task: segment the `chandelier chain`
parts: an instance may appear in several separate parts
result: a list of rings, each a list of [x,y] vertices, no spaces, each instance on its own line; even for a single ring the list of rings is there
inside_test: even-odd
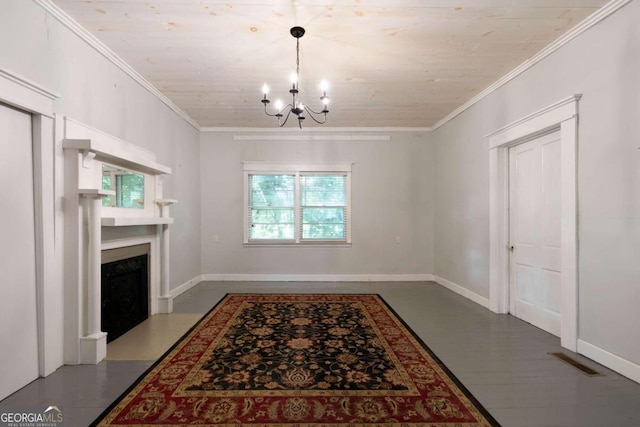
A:
[[[299,80],[300,76],[299,69],[299,44],[300,38],[296,38],[296,77],[298,84],[298,89],[299,87]]]

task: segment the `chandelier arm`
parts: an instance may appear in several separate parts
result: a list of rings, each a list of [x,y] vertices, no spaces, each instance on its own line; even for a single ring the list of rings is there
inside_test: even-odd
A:
[[[305,106],[305,110],[309,113],[308,116],[309,117],[315,122],[319,124],[324,124],[326,121],[326,113],[320,112],[316,112],[312,110]],[[321,121],[317,119],[316,120],[316,115],[321,115],[319,114],[324,114],[324,116],[322,120]]]
[[[289,109],[285,117],[284,122],[283,121],[280,125],[280,118],[278,118],[279,124],[278,122],[279,127],[283,127],[286,123],[291,113],[291,109]],[[289,106],[290,108],[290,105]]]
[[[267,116],[274,117],[278,117],[278,115],[282,116],[283,111],[288,108],[291,109],[292,107],[293,109],[292,104],[288,104],[282,108],[274,114],[268,112],[267,108],[267,104],[265,102],[265,113]]]
[[[318,115],[323,114],[327,115],[325,114],[329,111],[328,110],[316,111],[312,109],[307,105],[305,105],[305,111],[309,111],[312,113]]]
[[[267,103],[264,103],[265,114],[268,116],[273,117],[275,117],[277,114],[278,113],[274,114],[269,113],[267,107]]]

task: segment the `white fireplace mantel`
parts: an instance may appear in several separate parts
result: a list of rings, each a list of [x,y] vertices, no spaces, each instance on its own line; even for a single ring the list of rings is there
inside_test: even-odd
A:
[[[153,153],[149,152],[113,137],[93,131],[97,133],[90,139],[65,138],[63,144],[63,148],[68,149],[75,149],[85,153],[93,153],[95,156],[95,160],[99,160],[117,165],[136,171],[157,175],[166,174],[171,174],[171,169],[168,167],[155,162]]]
[[[149,284],[150,314],[172,312],[172,301],[169,290],[169,225],[175,221],[169,215],[169,207],[178,201],[164,198],[162,193],[163,177],[172,173],[170,167],[158,163],[154,153],[68,118],[60,119],[63,132],[65,198],[65,250],[68,255],[65,260],[65,300],[70,307],[65,307],[65,364],[97,364],[106,357],[106,333],[101,331],[101,252],[106,243],[110,248],[130,245],[136,234],[132,233],[132,238],[113,242],[102,242],[102,227],[156,226],[156,231],[149,239],[153,248],[149,255],[150,269],[158,274],[151,274]],[[105,207],[102,203],[103,197],[115,196],[115,191],[102,189],[103,163],[144,176],[144,192],[140,208]]]
[[[152,225],[173,224],[174,220],[173,218],[154,217],[109,217],[101,216],[101,225],[110,227],[129,226]]]

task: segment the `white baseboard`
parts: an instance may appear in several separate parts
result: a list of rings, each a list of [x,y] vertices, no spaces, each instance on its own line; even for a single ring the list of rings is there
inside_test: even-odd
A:
[[[448,289],[488,309],[489,309],[489,299],[473,292],[459,285],[441,277],[434,275],[434,281]]]
[[[577,352],[607,367],[636,382],[640,383],[640,365],[637,364],[623,358],[582,340],[578,338],[577,347]]]
[[[174,289],[170,290],[170,297],[173,299],[177,297],[183,293],[187,291],[204,280],[204,275],[200,275],[180,285]]]
[[[339,275],[309,274],[305,275],[295,274],[203,274],[192,279],[178,286],[170,291],[170,298],[173,299],[177,297],[203,281],[243,281],[288,282],[298,281],[303,282],[382,282],[387,281],[391,282],[412,281],[434,281],[434,276],[431,274],[398,274],[390,275],[386,274],[372,275],[368,274],[356,275]]]
[[[469,299],[486,308],[490,307],[488,298],[479,295],[465,288],[450,281],[433,274],[203,274],[192,279],[173,289],[170,293],[171,298],[175,298],[190,289],[194,286],[203,281],[243,281],[250,282],[254,281],[277,282],[381,282],[424,281],[434,281],[448,289]]]
[[[203,274],[203,281],[254,281],[277,282],[291,282],[295,281],[306,282],[383,282],[387,281],[391,282],[412,281],[433,281],[435,277],[431,274]]]

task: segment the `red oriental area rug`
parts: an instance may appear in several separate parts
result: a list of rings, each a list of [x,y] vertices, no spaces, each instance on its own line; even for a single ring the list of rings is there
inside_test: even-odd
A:
[[[215,307],[92,425],[99,426],[178,426],[195,425],[280,427],[285,426],[447,426],[452,427],[495,426],[499,425],[378,295],[321,295],[229,294]]]

